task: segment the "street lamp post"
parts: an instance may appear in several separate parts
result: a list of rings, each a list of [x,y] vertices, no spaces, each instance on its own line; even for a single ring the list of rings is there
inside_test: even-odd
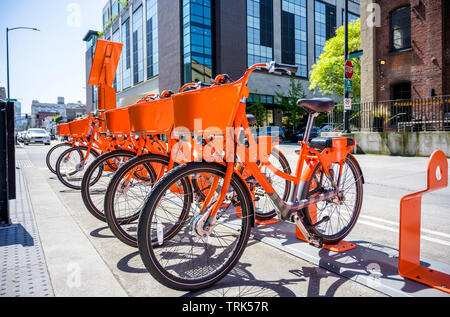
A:
[[[7,57],[7,95],[8,101],[10,98],[10,88],[9,69],[9,32],[14,30],[23,29],[31,30],[36,31],[40,31],[40,30],[36,28],[26,27],[16,27],[14,28],[7,28],[6,31],[6,39]]]

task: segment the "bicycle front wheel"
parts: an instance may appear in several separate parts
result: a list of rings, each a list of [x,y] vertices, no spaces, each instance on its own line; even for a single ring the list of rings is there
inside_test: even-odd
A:
[[[54,174],[56,174],[56,163],[60,155],[66,150],[72,147],[73,146],[69,143],[61,143],[52,147],[48,152],[46,156],[46,164],[49,170]]]
[[[56,163],[56,173],[59,180],[67,187],[76,190],[81,190],[81,185],[82,179],[86,170],[86,167],[90,165],[99,155],[92,148],[88,156],[88,147],[73,147],[63,152],[58,159]]]
[[[128,150],[118,150],[106,153],[97,158],[93,163],[88,166],[82,180],[81,189],[82,198],[85,205],[89,212],[95,217],[101,221],[106,221],[104,211],[104,200],[107,190],[110,181],[119,167],[123,165],[131,159],[136,156],[136,153]]]
[[[148,197],[141,214],[138,226],[138,247],[143,262],[151,275],[162,284],[173,289],[189,291],[202,289],[212,285],[227,275],[238,261],[244,250],[250,234],[253,214],[253,202],[244,182],[236,174],[232,176],[226,197],[217,214],[217,222],[207,231],[203,231],[202,217],[209,209],[202,213],[200,211],[201,202],[197,203],[196,191],[192,186],[191,180],[207,175],[213,177],[218,186],[211,191],[209,208],[217,201],[225,177],[226,167],[215,163],[194,162],[182,165],[169,172],[157,183]],[[187,213],[183,218],[179,215],[183,213]],[[239,206],[239,215],[235,210]]]

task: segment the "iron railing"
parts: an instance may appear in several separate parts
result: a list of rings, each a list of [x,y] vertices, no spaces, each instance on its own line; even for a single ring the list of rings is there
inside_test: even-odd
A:
[[[378,102],[354,103],[351,110],[349,120],[351,131],[390,132],[409,132],[432,131],[450,131],[450,96],[442,96],[433,98],[404,100],[393,100]],[[343,131],[343,106],[338,106],[328,114],[329,124],[335,131]]]

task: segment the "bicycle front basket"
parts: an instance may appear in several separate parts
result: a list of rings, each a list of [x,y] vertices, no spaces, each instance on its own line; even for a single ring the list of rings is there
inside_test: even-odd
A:
[[[70,131],[72,137],[84,138],[89,136],[90,131],[91,127],[91,121],[89,117],[83,119],[75,120],[69,123]]]
[[[130,122],[129,118],[128,107],[124,107],[126,108],[121,108],[110,110],[106,112],[106,125],[108,132],[109,132],[115,135],[130,135]]]
[[[169,134],[173,124],[173,105],[172,98],[168,98],[166,99],[161,99],[133,105],[129,107],[130,128],[132,133],[161,134]]]
[[[173,95],[174,117],[174,125],[178,132],[185,131],[216,134],[219,130],[223,134],[227,127],[232,127],[234,119],[239,103],[239,99],[242,83],[238,82],[231,84],[216,86],[195,90],[185,92]]]
[[[71,135],[70,132],[69,124],[67,123],[63,123],[65,124],[61,124],[57,125],[58,135],[61,136],[69,136]]]

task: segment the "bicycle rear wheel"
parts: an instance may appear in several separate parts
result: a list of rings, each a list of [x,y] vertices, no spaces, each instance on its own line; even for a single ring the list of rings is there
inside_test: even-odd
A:
[[[104,200],[110,181],[118,169],[127,162],[136,156],[135,152],[124,150],[111,151],[100,156],[93,162],[89,165],[84,174],[81,185],[81,191],[83,202],[90,213],[99,220],[106,222],[104,211]]]
[[[217,179],[219,188],[223,182],[226,170],[225,166],[214,163],[194,162],[185,164],[174,169],[168,173],[157,183],[148,197],[141,214],[138,227],[138,246],[142,260],[150,274],[162,284],[173,289],[190,291],[202,289],[212,285],[227,275],[238,261],[244,250],[249,237],[254,212],[250,194],[247,189],[245,183],[236,174],[232,175],[230,186],[225,200],[217,215],[217,221],[210,231],[203,231],[202,220],[204,213],[200,213],[200,204],[194,203],[196,195],[191,183],[191,179],[195,179],[206,173]],[[220,190],[216,190],[208,208],[214,204],[218,197]],[[237,215],[235,206],[240,206],[241,217]],[[183,213],[187,213],[185,217],[179,217]],[[171,230],[169,235],[166,230]]]
[[[329,217],[329,220],[323,222],[319,225],[310,229],[311,234],[322,238],[323,244],[336,244],[348,235],[356,223],[361,209],[363,194],[363,176],[357,161],[348,155],[343,166],[339,189],[340,193],[337,197],[317,203],[318,204],[302,209],[307,225],[313,225],[325,217]],[[318,195],[324,191],[333,189],[330,179],[326,175],[320,162],[315,169],[310,180],[306,183],[301,193],[301,199],[307,199]],[[337,184],[338,181],[340,164],[333,163],[330,172]]]

